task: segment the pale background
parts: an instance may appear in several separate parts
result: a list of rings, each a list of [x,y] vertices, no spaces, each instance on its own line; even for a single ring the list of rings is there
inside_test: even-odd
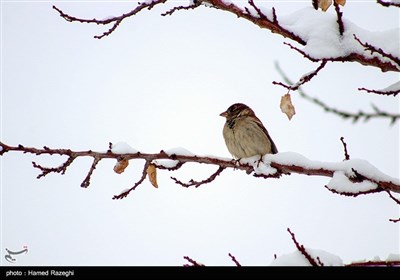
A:
[[[280,151],[293,151],[318,161],[342,161],[344,152],[339,137],[345,137],[351,157],[365,159],[390,176],[399,178],[399,125],[390,126],[388,120],[375,120],[354,124],[329,114],[292,93],[297,113],[291,122],[279,110],[280,97],[287,91],[271,83],[282,80],[274,68],[276,60],[293,80],[317,67],[282,44],[286,40],[228,13],[204,7],[191,11],[182,11],[168,17],[159,16],[167,8],[154,8],[124,21],[112,35],[101,40],[92,39],[109,27],[66,22],[50,7],[54,4],[71,15],[89,18],[102,18],[128,12],[137,2],[57,1],[1,1],[1,141],[11,145],[60,148],[106,150],[109,142],[125,141],[141,152],[155,152],[176,147],[183,147],[197,154],[230,157],[222,137],[223,118],[217,116],[234,102],[243,102],[251,106],[268,129]],[[228,256],[229,251],[244,265],[269,265],[274,257],[297,250],[286,230],[289,226],[303,245],[340,256],[345,263],[362,259],[387,258],[390,253],[399,253],[399,225],[387,220],[399,217],[399,207],[384,193],[351,198],[332,194],[323,187],[330,179],[297,175],[274,179],[258,179],[239,171],[227,170],[213,182],[196,189],[185,189],[173,183],[170,176],[185,180],[207,178],[217,167],[188,164],[178,172],[158,171],[159,189],[154,189],[147,180],[124,200],[111,200],[112,196],[131,186],[140,178],[143,161],[131,161],[128,169],[121,176],[113,172],[114,160],[101,161],[94,173],[88,189],[79,188],[93,160],[78,159],[68,168],[67,175],[51,174],[37,181],[38,170],[32,167],[31,161],[54,167],[64,161],[57,156],[36,156],[10,153],[1,158],[1,265],[10,265],[4,260],[5,248],[17,251],[28,245],[29,254],[16,256],[18,265],[183,265],[185,255],[208,265],[234,265]],[[399,73],[382,73],[378,69],[354,63],[335,63],[328,66],[303,90],[337,108],[350,111],[372,111],[370,104],[393,113],[399,112],[398,97],[384,97],[357,91],[358,87],[381,89],[397,81]],[[381,7],[373,1],[348,1],[343,10],[345,18],[368,30],[379,31],[399,27],[399,9]],[[311,5],[311,1],[264,1],[263,7],[276,6],[278,17]]]

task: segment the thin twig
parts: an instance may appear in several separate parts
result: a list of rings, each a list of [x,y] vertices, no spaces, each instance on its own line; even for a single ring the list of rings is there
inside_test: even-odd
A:
[[[371,105],[375,112],[376,113],[366,113],[360,110],[358,113],[354,113],[348,112],[341,110],[336,109],[329,106],[325,103],[316,98],[312,97],[308,95],[300,88],[296,91],[298,91],[299,95],[306,100],[311,102],[325,110],[327,112],[332,113],[341,117],[345,119],[352,119],[353,123],[355,123],[360,120],[364,119],[364,122],[374,118],[387,118],[391,120],[390,124],[393,125],[396,121],[400,119],[400,114],[394,114],[383,111],[378,108],[374,105]],[[283,71],[280,67],[278,63],[276,63],[275,66],[278,72],[282,77],[286,84],[294,84]]]
[[[308,82],[314,77],[317,75],[320,70],[324,68],[327,63],[327,61],[326,60],[322,60],[322,62],[319,66],[318,68],[317,68],[313,71],[307,74],[302,76],[299,81],[294,84],[293,84],[290,86],[284,84],[280,82],[273,81],[272,83],[275,85],[279,85],[284,87],[290,91],[290,90],[295,91],[299,89],[299,87]]]
[[[124,198],[129,195],[130,192],[135,190],[145,179],[147,175],[147,169],[150,163],[149,161],[146,161],[144,165],[141,178],[134,184],[134,186],[118,195],[114,195],[113,199],[120,199]]]
[[[236,256],[234,256],[230,253],[228,254],[231,259],[235,264],[237,267],[241,267],[242,266],[237,260],[235,257]]]
[[[201,181],[196,181],[192,179],[187,183],[184,183],[174,177],[171,177],[171,178],[175,183],[187,188],[193,186],[196,188],[200,187],[201,185],[209,183],[215,180],[218,175],[220,175],[225,168],[226,167],[219,166],[218,170],[208,177],[208,178]]]
[[[290,228],[287,228],[287,230],[290,234],[292,238],[292,239],[295,244],[297,248],[300,252],[307,260],[312,266],[319,266],[319,265],[315,259],[308,253],[303,245],[299,244],[295,237],[295,234],[291,232]]]
[[[370,51],[372,55],[372,53],[377,53],[391,60],[397,64],[398,69],[400,69],[400,58],[394,56],[394,55],[387,53],[380,48],[374,46],[366,42],[364,44],[354,33],[353,35],[354,39],[362,46],[366,49],[364,50]]]
[[[362,87],[363,88],[358,88],[359,91],[365,91],[369,93],[373,93],[381,95],[387,95],[387,96],[391,95],[395,96],[400,93],[400,88],[399,90],[385,91],[381,90],[377,90],[369,89]]]
[[[333,1],[333,5],[334,5],[337,16],[337,21],[340,35],[343,36],[344,32],[344,24],[342,18],[343,14],[340,10],[339,4],[335,1]]]
[[[350,158],[350,157],[347,150],[347,145],[344,140],[344,137],[341,137],[340,140],[342,142],[344,150],[345,160],[349,160]]]
[[[191,265],[187,264],[189,265],[183,265],[186,266],[204,266],[204,265],[194,260],[187,256],[184,256],[183,258],[188,261]]]

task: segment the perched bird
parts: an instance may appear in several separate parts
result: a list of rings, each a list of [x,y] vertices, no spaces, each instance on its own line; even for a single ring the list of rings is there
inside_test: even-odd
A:
[[[219,115],[225,117],[226,121],[223,130],[223,135],[227,148],[234,158],[238,159],[251,157],[257,155],[262,156],[269,153],[276,154],[278,151],[275,144],[271,138],[267,130],[262,123],[256,116],[253,110],[245,104],[237,103],[232,105],[224,112]]]

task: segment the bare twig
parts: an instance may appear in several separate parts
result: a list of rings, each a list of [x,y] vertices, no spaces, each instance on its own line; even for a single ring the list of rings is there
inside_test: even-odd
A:
[[[279,85],[284,87],[290,91],[290,90],[294,91],[299,89],[299,87],[307,82],[309,82],[312,78],[316,76],[320,70],[324,68],[327,62],[326,60],[322,60],[322,62],[318,68],[317,68],[313,71],[307,74],[302,76],[299,81],[294,84],[290,86],[284,84],[280,82],[273,81],[272,83],[275,85]]]
[[[292,238],[292,239],[300,253],[303,255],[312,266],[319,266],[318,262],[308,253],[303,245],[299,244],[295,237],[295,234],[291,232],[290,228],[287,228],[287,230],[290,234]]]
[[[316,98],[312,97],[308,95],[300,88],[298,90],[299,95],[305,99],[313,103],[322,108],[327,112],[332,113],[341,117],[345,119],[352,119],[353,123],[355,123],[360,120],[364,119],[364,122],[374,118],[387,118],[391,120],[390,124],[394,124],[398,120],[400,119],[400,114],[395,114],[386,112],[381,110],[372,104],[372,108],[374,109],[375,113],[366,113],[360,110],[358,113],[353,113],[340,110],[333,108]],[[287,76],[280,67],[278,63],[276,63],[275,66],[278,72],[282,77],[286,84],[294,84]]]
[[[90,185],[90,179],[92,174],[95,169],[97,164],[98,164],[101,159],[97,157],[94,157],[94,159],[92,165],[89,170],[87,175],[83,182],[81,183],[81,187],[86,188]]]
[[[381,0],[377,0],[377,4],[378,3],[383,6],[386,7],[394,6],[395,7],[399,7],[400,9],[400,3],[398,2],[390,2],[392,1],[386,2]]]
[[[390,198],[394,201],[399,205],[400,205],[400,200],[393,196],[393,194],[389,191],[387,191],[388,194]]]
[[[400,93],[400,90],[387,91],[377,90],[373,90],[362,87],[363,88],[358,88],[359,91],[365,91],[369,93],[373,93],[381,95],[391,95],[395,96]]]
[[[218,170],[207,178],[201,181],[196,181],[192,179],[187,183],[184,183],[180,181],[174,177],[171,177],[172,181],[173,179],[175,183],[187,188],[193,186],[196,188],[200,187],[201,185],[209,183],[215,180],[218,175],[220,175],[225,168],[226,167],[219,166]]]
[[[344,30],[344,24],[342,18],[343,13],[340,10],[339,4],[335,1],[333,1],[333,5],[334,5],[337,16],[337,21],[340,35],[343,36]]]
[[[183,266],[204,266],[203,264],[199,263],[196,261],[187,256],[182,257],[190,263],[191,264],[186,264]]]
[[[237,260],[235,257],[236,256],[234,256],[230,253],[228,254],[229,256],[235,264],[237,267],[241,267],[242,266]]]
[[[115,199],[120,199],[124,198],[129,195],[130,192],[135,190],[145,179],[147,175],[147,169],[150,163],[150,161],[146,161],[144,165],[141,178],[134,184],[134,186],[118,195],[116,195],[112,198]]]
[[[122,15],[101,20],[99,19],[88,19],[78,18],[67,14],[55,6],[53,4],[53,9],[57,11],[61,17],[70,22],[90,23],[94,23],[98,25],[104,25],[113,24],[111,28],[107,31],[102,34],[103,35],[94,36],[94,38],[99,39],[109,35],[114,32],[121,22],[125,19],[135,15],[144,9],[152,9],[156,5],[161,4],[166,2],[168,0],[152,0],[154,1],[140,3],[136,8]]]
[[[196,8],[200,6],[202,2],[201,1],[197,1],[190,5],[186,6],[178,6],[174,7],[168,11],[160,15],[164,16],[168,16],[167,15],[171,16],[174,12],[181,10],[191,10]]]
[[[345,160],[349,160],[350,158],[350,157],[347,150],[347,145],[344,140],[344,137],[341,137],[340,140],[342,142],[344,150]]]
[[[400,222],[400,218],[396,219],[390,219],[388,220],[394,223]]]

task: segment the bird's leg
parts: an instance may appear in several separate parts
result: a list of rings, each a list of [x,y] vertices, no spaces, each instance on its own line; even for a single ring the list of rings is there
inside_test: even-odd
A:
[[[257,167],[258,169],[259,165],[261,161],[264,165],[263,159],[263,156],[261,155],[260,154],[260,158],[257,163]]]

